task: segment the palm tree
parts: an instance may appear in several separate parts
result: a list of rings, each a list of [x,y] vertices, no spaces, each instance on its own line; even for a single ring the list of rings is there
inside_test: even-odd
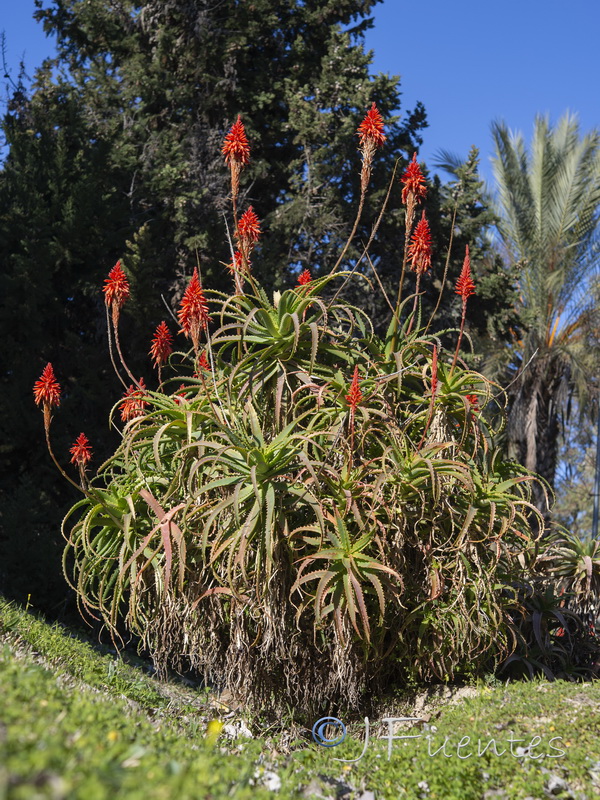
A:
[[[536,116],[532,143],[527,151],[522,135],[509,132],[504,123],[493,122],[492,131],[496,151],[493,165],[498,193],[499,232],[510,262],[519,266],[520,311],[521,325],[515,336],[510,360],[509,413],[507,432],[509,455],[541,476],[553,488],[557,461],[557,444],[561,417],[566,419],[573,394],[577,396],[579,408],[591,415],[590,399],[597,400],[599,321],[596,305],[599,267],[597,230],[600,199],[600,133],[595,130],[581,137],[576,119],[567,112],[553,128],[546,117]],[[548,503],[543,488],[535,490],[534,501],[545,517],[549,519]]]

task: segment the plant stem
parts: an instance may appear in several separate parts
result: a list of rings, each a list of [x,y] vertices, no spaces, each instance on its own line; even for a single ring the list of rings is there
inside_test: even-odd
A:
[[[55,465],[64,478],[70,483],[79,491],[83,492],[84,495],[89,496],[87,491],[70,478],[70,476],[66,473],[57,460],[52,449],[49,434],[50,432],[49,421],[45,426],[46,441],[48,450],[51,457]]]
[[[454,208],[449,241],[446,260],[445,267],[440,290],[435,308],[431,315],[424,332],[424,335],[426,335],[433,320],[439,308],[446,281],[450,258],[457,213],[458,199],[457,197]]]
[[[403,284],[408,258],[408,247],[410,232],[407,227],[405,235],[405,239],[403,259],[401,275],[394,314],[392,331],[391,352],[395,352],[397,346],[398,332],[400,321],[400,307]]]
[[[363,260],[366,256],[383,218],[390,196],[397,167],[400,160],[399,158],[395,164],[381,211],[372,230],[368,240],[359,259],[331,300],[327,307],[329,309],[340,293],[355,273]]]
[[[418,271],[417,275],[415,291],[415,297],[413,307],[412,314],[407,332],[407,336],[411,332],[417,309],[417,305],[419,297],[419,293],[421,277],[421,273]]]
[[[107,331],[108,337],[109,351],[111,362],[117,376],[126,390],[128,387],[117,368],[114,356],[111,333],[111,323],[109,315],[108,306],[106,306]]]
[[[133,375],[129,369],[124,359],[121,349],[119,336],[118,331],[118,320],[113,326],[116,347],[121,362],[126,372],[131,379],[135,386],[141,391],[144,389]]]
[[[331,271],[330,275],[334,274],[341,263],[356,233],[360,219],[362,215],[366,193],[366,186],[361,189],[361,194],[357,213],[352,230],[337,261]]]
[[[462,310],[460,331],[453,360],[450,371],[450,376],[452,375],[458,356],[463,334],[466,314],[466,304],[467,302],[466,298],[463,298]]]

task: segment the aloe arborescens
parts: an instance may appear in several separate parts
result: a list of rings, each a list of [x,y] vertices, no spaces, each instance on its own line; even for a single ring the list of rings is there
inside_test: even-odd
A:
[[[509,654],[515,638],[502,586],[513,578],[531,542],[530,473],[499,458],[488,422],[479,409],[491,395],[492,386],[482,375],[455,364],[436,337],[402,320],[406,304],[399,301],[387,336],[379,340],[364,312],[331,298],[330,286],[349,272],[317,277],[304,270],[295,286],[269,296],[254,279],[243,292],[237,274],[232,296],[202,289],[195,271],[179,309],[179,324],[192,344],[192,350],[169,353],[155,345],[153,359],[172,371],[153,392],[140,380],[118,404],[124,424],[121,446],[88,483],[86,497],[73,507],[63,525],[68,542],[64,565],[85,609],[101,618],[115,635],[120,618],[144,640],[160,668],[183,661],[198,668],[248,701],[315,710],[358,703],[369,689],[395,678],[447,679]],[[233,183],[247,155],[238,120],[227,141]],[[245,261],[259,229],[252,217],[235,225]],[[383,126],[371,109],[371,127],[363,127],[362,143],[383,144]],[[413,161],[410,179],[413,205],[423,198],[423,185]],[[200,356],[200,333],[207,345]]]

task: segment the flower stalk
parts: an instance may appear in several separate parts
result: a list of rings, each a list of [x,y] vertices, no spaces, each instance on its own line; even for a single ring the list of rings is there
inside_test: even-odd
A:
[[[50,438],[51,409],[60,406],[61,388],[55,376],[52,365],[49,361],[40,377],[35,383],[33,388],[35,404],[42,407],[46,442],[49,453],[56,467],[66,480],[79,490],[86,491],[72,480],[60,465],[52,449]]]
[[[162,367],[172,353],[172,335],[164,319],[157,327],[151,345],[149,353],[153,360],[156,367],[157,367],[159,384],[162,384]]]
[[[411,268],[416,274],[416,280],[415,295],[412,315],[407,333],[411,332],[416,312],[420,287],[421,278],[423,274],[431,268],[431,236],[430,229],[424,210],[422,216],[415,228],[411,242],[408,251],[408,256],[411,261]]]
[[[130,289],[127,277],[122,268],[120,260],[117,262],[110,272],[103,288],[105,295],[105,302],[107,309],[110,313],[117,352],[122,365],[130,379],[135,383],[137,382],[126,363],[121,349],[118,326],[121,310],[124,304],[130,298]],[[120,376],[116,367],[111,347],[111,359],[116,372]],[[110,325],[108,332],[109,340],[109,347],[111,346],[110,337]]]
[[[463,336],[466,314],[467,301],[470,296],[475,293],[475,285],[471,277],[471,270],[469,248],[467,244],[461,273],[457,281],[455,291],[462,299],[462,307],[460,331],[452,364],[450,374],[454,370]]]
[[[234,259],[231,267],[234,273],[236,294],[243,294],[243,287],[244,277],[250,277],[250,255],[261,235],[260,221],[251,205],[240,219],[236,229],[236,237],[238,244],[238,249],[234,255]]]
[[[359,385],[359,379],[358,366],[355,366],[352,379],[348,393],[345,397],[346,402],[348,403],[350,416],[349,420],[350,438],[350,466],[352,466],[353,455],[354,451],[354,431],[355,413],[357,408],[363,399],[363,395]]]
[[[231,183],[231,192],[234,220],[235,225],[237,228],[237,200],[239,192],[239,186],[240,176],[242,168],[248,164],[250,159],[250,150],[244,126],[240,114],[226,135],[222,149],[222,153],[225,157],[225,163],[230,167]]]
[[[178,320],[181,326],[181,331],[187,337],[191,339],[196,357],[198,357],[200,332],[204,329],[207,329],[209,318],[207,302],[199,280],[198,271],[195,267],[192,278],[182,298],[178,315]]]
[[[334,274],[342,262],[349,247],[356,233],[362,215],[366,193],[371,175],[374,156],[378,148],[384,145],[386,137],[384,133],[384,124],[383,119],[374,101],[371,107],[357,129],[357,134],[359,138],[359,151],[362,157],[361,176],[361,191],[358,209],[352,230],[338,259],[330,274]]]
[[[412,159],[400,180],[403,185],[402,196],[402,202],[406,207],[403,258],[396,302],[396,306],[391,329],[391,343],[392,353],[397,349],[398,332],[400,323],[400,313],[404,280],[410,254],[411,237],[415,211],[417,204],[425,199],[427,191],[426,182],[416,158],[415,152]],[[419,287],[417,285],[417,297]],[[419,282],[419,273],[417,277]]]
[[[83,431],[77,438],[70,450],[72,457],[70,462],[77,465],[79,469],[81,487],[84,492],[87,488],[87,482],[86,469],[88,464],[92,457],[91,447],[89,441]]]

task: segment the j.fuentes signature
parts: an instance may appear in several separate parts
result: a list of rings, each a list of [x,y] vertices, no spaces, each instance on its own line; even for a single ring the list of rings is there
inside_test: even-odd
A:
[[[446,758],[456,757],[463,760],[473,757],[480,757],[489,752],[499,757],[509,752],[512,757],[537,759],[548,758],[559,758],[565,755],[566,751],[553,745],[553,742],[562,740],[562,736],[553,736],[546,745],[538,734],[529,740],[522,738],[515,738],[511,730],[506,740],[498,741],[493,738],[472,740],[470,736],[464,736],[457,742],[451,742],[450,737],[446,736],[442,744],[434,744],[432,734],[419,734],[395,733],[395,723],[423,721],[416,717],[382,718],[387,727],[387,732],[383,737],[388,741],[387,754],[390,761],[394,741],[426,739],[428,755],[432,757],[442,754]],[[342,721],[332,716],[317,721],[312,730],[314,740],[319,744],[326,747],[332,747],[342,743],[346,737],[346,727]],[[359,761],[366,753],[370,737],[369,719],[365,716],[365,740],[362,752],[356,759],[334,759],[342,762],[351,763]],[[326,731],[335,730],[335,738],[326,738]]]

